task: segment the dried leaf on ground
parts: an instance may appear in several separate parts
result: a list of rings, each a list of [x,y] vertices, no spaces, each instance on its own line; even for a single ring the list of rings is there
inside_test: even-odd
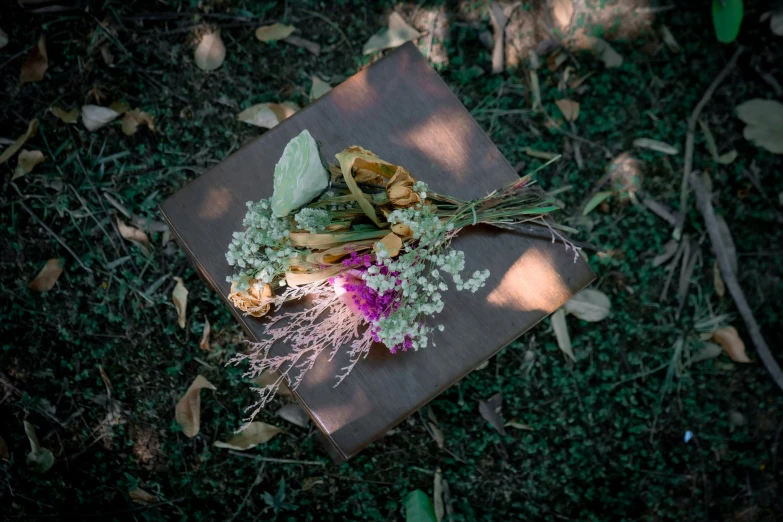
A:
[[[21,68],[20,79],[20,83],[38,82],[42,80],[48,67],[48,57],[46,47],[46,37],[42,35],[36,45],[31,50]]]
[[[535,431],[535,430],[532,426],[525,424],[513,420],[508,422],[504,425],[507,427],[511,427],[515,429],[527,431]]]
[[[48,448],[41,447],[36,434],[35,427],[29,422],[24,420],[24,429],[31,446],[31,451],[28,453],[26,461],[28,466],[34,471],[41,473],[48,471],[53,465],[55,460],[52,452]]]
[[[738,156],[737,150],[732,149],[732,150],[721,155],[715,160],[722,165],[728,165],[734,162]]]
[[[121,115],[129,111],[130,111],[130,105],[127,101],[123,100],[114,100],[109,106],[109,108],[115,111]]]
[[[283,41],[291,45],[302,48],[306,50],[315,56],[319,56],[321,51],[321,46],[316,43],[311,41],[297,36],[291,35],[284,39]]]
[[[770,17],[770,28],[774,35],[783,36],[783,8],[779,8],[779,9],[772,13]]]
[[[622,56],[607,42],[602,39],[581,34],[570,41],[572,46],[580,50],[589,51],[602,60],[607,68],[621,67],[623,60]]]
[[[84,105],[81,109],[82,122],[88,131],[95,131],[103,127],[120,116],[120,113],[110,108],[96,105]]]
[[[136,133],[139,125],[145,125],[152,133],[156,133],[156,127],[153,119],[151,115],[138,109],[135,109],[126,113],[125,114],[122,120],[122,131],[129,136]]]
[[[607,295],[601,291],[590,288],[586,288],[579,292],[565,303],[563,307],[566,312],[575,316],[580,319],[590,322],[597,322],[606,318],[609,314],[611,307],[611,303]]]
[[[432,437],[435,441],[438,447],[442,449],[445,445],[445,438],[441,429],[437,425],[437,424],[429,420],[427,424],[429,429],[429,430]]]
[[[304,492],[308,491],[312,489],[316,486],[324,483],[324,479],[320,477],[307,477],[303,482],[301,487],[301,491]]]
[[[187,297],[189,292],[184,285],[184,280],[180,277],[173,277],[177,283],[172,292],[172,299],[178,314],[178,323],[180,327],[184,329],[186,325]]]
[[[573,0],[553,0],[552,5],[552,13],[555,20],[561,30],[569,26],[574,13],[574,9]]]
[[[283,419],[291,423],[301,427],[307,427],[310,421],[310,417],[302,406],[298,404],[286,404],[277,411],[277,415]]]
[[[613,192],[609,191],[604,191],[594,194],[585,206],[581,215],[585,216],[597,207],[611,196],[612,196]]]
[[[737,115],[746,125],[743,134],[745,139],[775,154],[783,154],[783,104],[777,101],[756,98],[746,101],[737,107]]]
[[[134,227],[127,225],[117,216],[117,226],[121,237],[134,243],[146,247],[149,243],[149,239],[145,232]]]
[[[505,29],[508,22],[508,19],[501,4],[497,2],[492,2],[489,7],[490,21],[493,29],[493,33],[492,70],[492,74],[501,74],[504,70],[505,49],[504,42]]]
[[[7,445],[4,439],[0,436],[0,460],[9,460],[10,456],[9,450]]]
[[[284,432],[280,428],[261,422],[256,421],[248,424],[244,430],[233,436],[225,442],[217,441],[213,444],[216,447],[243,451],[267,442],[279,433]]]
[[[13,173],[12,181],[32,171],[35,166],[45,161],[45,158],[42,152],[37,150],[31,151],[23,149],[17,157],[17,165]]]
[[[738,266],[738,259],[736,247],[727,222],[722,215],[716,215],[717,223],[723,249],[729,259],[732,273],[737,274]]]
[[[181,427],[184,435],[191,438],[197,435],[200,429],[200,411],[201,407],[200,390],[204,388],[216,390],[216,387],[209,382],[205,377],[198,375],[186,392],[176,405],[175,418],[177,422]]]
[[[202,336],[199,345],[200,349],[206,351],[210,351],[210,342],[211,326],[207,318],[205,318],[205,323],[203,329]]]
[[[500,434],[504,436],[506,434],[502,417],[502,393],[497,393],[485,401],[479,399],[479,412],[484,419],[491,424],[494,429]]]
[[[371,37],[363,47],[363,55],[370,54],[374,52],[386,49],[395,48],[408,41],[418,39],[422,34],[407,24],[403,17],[394,11],[389,15],[388,28],[380,31]]]
[[[76,123],[78,120],[79,111],[75,108],[70,111],[66,111],[59,107],[52,107],[48,110],[55,116],[63,122],[69,124]]]
[[[28,284],[28,288],[32,291],[39,292],[39,293],[49,291],[53,288],[63,271],[59,258],[48,259],[45,265],[33,281]]]
[[[662,40],[672,53],[678,53],[682,50],[680,46],[669,29],[665,24],[662,24],[660,28],[660,32]]]
[[[533,101],[532,104],[532,110],[536,110],[542,108],[542,100],[541,95],[539,78],[535,70],[531,70],[529,73],[530,79],[530,83]],[[526,150],[530,149],[528,146]]]
[[[716,293],[719,297],[723,297],[725,294],[725,284],[723,280],[717,260],[714,260],[713,267],[713,276],[714,286]]]
[[[653,258],[653,266],[657,267],[668,261],[670,259],[675,255],[679,247],[679,243],[675,240],[671,239],[664,246],[664,251],[658,255]]]
[[[730,326],[719,329],[714,332],[710,340],[720,345],[729,357],[735,362],[748,363],[752,362],[747,356],[745,350],[745,346],[735,327]]]
[[[440,468],[437,468],[435,474],[433,484],[433,503],[434,511],[437,522],[442,522],[445,515],[445,511],[443,498],[443,494],[442,473]]]
[[[208,33],[203,35],[199,44],[195,50],[194,55],[195,64],[201,69],[207,71],[211,71],[220,67],[225,60],[226,50],[218,31],[213,33]]]
[[[131,500],[136,503],[145,505],[158,503],[160,498],[140,488],[137,488],[133,490],[128,492],[128,494]]]
[[[20,136],[0,154],[0,164],[2,164],[13,156],[24,144],[28,139],[35,135],[38,129],[38,119],[34,119],[29,122],[26,133]]]
[[[240,112],[237,117],[240,121],[263,128],[270,129],[295,113],[301,108],[293,102],[284,102],[280,104],[272,103],[262,103],[254,105]]]
[[[580,104],[574,101],[566,99],[562,99],[555,102],[566,121],[572,122],[577,120],[580,112]]]
[[[319,98],[331,90],[333,88],[326,82],[325,82],[316,76],[312,76],[312,85],[309,96],[311,102]]]
[[[550,316],[550,321],[559,347],[562,352],[568,356],[571,360],[575,362],[575,357],[572,348],[570,337],[565,318],[565,312],[563,308],[560,308]]]
[[[633,143],[634,147],[644,148],[670,155],[675,155],[679,153],[679,150],[675,147],[662,141],[646,138],[636,138]]]
[[[255,35],[258,40],[264,42],[270,42],[284,39],[291,35],[296,29],[296,27],[279,23],[258,27],[255,32]]]
[[[723,351],[722,347],[714,343],[708,342],[703,342],[701,348],[690,358],[690,363],[693,364],[718,357]]]

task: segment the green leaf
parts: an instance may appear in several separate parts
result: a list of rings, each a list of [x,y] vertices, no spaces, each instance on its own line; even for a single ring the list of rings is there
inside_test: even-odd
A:
[[[326,190],[329,180],[329,175],[322,163],[317,145],[309,132],[305,129],[287,144],[279,161],[275,167],[274,176],[274,191],[271,200],[272,210],[277,217],[283,217],[310,202]]]
[[[407,496],[405,501],[406,517],[406,522],[436,522],[436,517],[432,503],[428,495],[419,489],[413,491]]]
[[[582,215],[585,216],[593,210],[604,201],[612,195],[612,191],[603,191],[595,194],[588,202],[585,206]]]
[[[743,0],[713,0],[712,7],[712,16],[716,34],[718,40],[723,43],[731,43],[737,38],[743,18],[744,11]]]

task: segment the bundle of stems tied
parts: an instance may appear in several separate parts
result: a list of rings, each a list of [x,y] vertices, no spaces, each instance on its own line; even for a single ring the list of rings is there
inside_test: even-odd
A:
[[[283,303],[309,295],[313,298],[307,310],[268,317],[265,337],[232,362],[249,361],[251,378],[269,369],[281,372],[276,382],[261,389],[251,418],[274,394],[285,377],[295,389],[326,347],[333,358],[342,346],[348,346],[349,361],[338,381],[338,385],[374,343],[383,343],[392,353],[426,347],[435,329],[443,331],[444,325],[428,325],[427,317],[438,315],[444,306],[440,295],[453,284],[456,290],[478,291],[490,275],[488,270],[478,271],[463,279],[464,253],[451,247],[451,241],[464,227],[483,224],[506,228],[533,222],[544,226],[568,248],[576,248],[557,231],[566,230],[546,217],[557,208],[529,174],[480,199],[467,201],[430,190],[426,184],[415,179],[403,166],[395,165],[356,145],[336,154],[337,164],[323,165],[315,139],[305,130],[287,145],[275,169],[273,198],[249,203],[243,231],[235,233],[226,258],[235,268],[230,296],[232,303],[248,314],[261,318]],[[279,343],[287,346],[282,350],[270,351]]]

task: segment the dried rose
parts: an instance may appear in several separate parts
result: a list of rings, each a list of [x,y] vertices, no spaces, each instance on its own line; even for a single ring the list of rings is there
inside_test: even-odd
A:
[[[237,291],[233,282],[228,298],[239,309],[254,317],[261,317],[267,314],[271,308],[271,304],[274,293],[270,284],[266,284],[259,290],[260,285],[254,278],[249,281],[250,287],[247,291]]]
[[[384,248],[390,257],[396,257],[399,253],[402,246],[402,241],[400,237],[392,231],[382,239],[375,244],[374,250],[377,252],[379,251],[379,245],[383,245]]]
[[[407,225],[402,223],[398,223],[391,226],[391,230],[400,237],[404,239],[409,239],[413,238],[413,232],[411,228]]]
[[[406,208],[421,203],[420,195],[412,188],[416,181],[403,167],[397,167],[395,174],[389,181],[386,188],[388,198],[392,206],[398,208]]]

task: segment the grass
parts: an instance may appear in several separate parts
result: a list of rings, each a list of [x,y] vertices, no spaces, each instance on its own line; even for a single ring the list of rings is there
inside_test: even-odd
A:
[[[584,169],[578,170],[566,139],[533,112],[525,68],[489,76],[491,52],[480,41],[488,17],[478,6],[444,7],[456,21],[441,44],[451,60],[436,67],[469,110],[490,106],[501,111],[478,119],[510,162],[530,171],[545,162],[524,154],[525,147],[567,155],[537,175],[544,188],[573,187],[557,196],[566,205],[561,219],[603,250],[590,258],[600,289],[612,298],[612,316],[597,325],[567,318],[577,363],[565,360],[545,322],[432,402],[450,451],[438,451],[420,411],[350,462],[333,467],[309,430],[286,424],[269,409],[260,419],[288,430],[249,454],[325,463],[321,466],[255,461],[211,446],[231,435],[252,397],[240,369],[223,365],[241,346],[242,334],[220,299],[200,281],[174,243],[161,247],[161,233],[152,233],[153,249],[149,258],[113,231],[116,210],[107,193],[131,213],[156,221],[160,201],[262,132],[236,120],[236,113],[254,103],[291,100],[305,106],[312,73],[337,84],[370,61],[358,54],[365,40],[382,26],[385,7],[344,1],[330,7],[314,3],[205,3],[211,14],[188,3],[161,2],[153,14],[142,3],[106,1],[86,13],[29,14],[14,6],[8,22],[0,22],[11,41],[1,52],[0,134],[13,140],[34,116],[40,119],[40,133],[25,147],[43,151],[48,160],[23,178],[11,182],[12,166],[0,165],[0,257],[1,435],[11,450],[11,460],[0,463],[0,511],[7,520],[55,517],[155,520],[398,520],[406,493],[418,488],[430,493],[435,469],[440,467],[449,486],[454,521],[525,519],[678,519],[774,520],[783,509],[779,452],[783,414],[783,398],[760,363],[737,365],[724,356],[682,368],[675,354],[690,354],[695,322],[706,313],[734,313],[730,298],[718,298],[713,287],[713,256],[691,196],[685,231],[701,251],[681,318],[677,317],[676,279],[667,299],[659,300],[667,273],[650,262],[670,238],[671,227],[640,205],[616,196],[583,218],[580,210],[594,192],[608,162],[601,148],[583,143]],[[734,50],[715,42],[707,9],[690,7],[659,13],[653,27],[665,22],[683,47],[681,54],[650,50],[656,37],[648,32],[613,42],[625,64],[609,70],[588,55],[577,55],[587,93],[558,89],[562,71],[539,70],[544,109],[554,118],[560,115],[554,101],[568,96],[581,102],[577,134],[618,154],[630,150],[642,167],[641,194],[677,209],[682,158],[631,147],[634,137],[649,137],[682,147],[689,113]],[[779,98],[761,74],[783,81],[779,41],[759,19],[761,12],[749,5],[741,40],[749,49],[703,113],[722,152],[735,148],[740,157],[728,167],[711,163],[699,133],[694,167],[711,175],[716,208],[731,227],[739,254],[739,278],[772,349],[781,358],[781,231],[767,197],[775,203],[783,189],[780,159],[744,141],[733,107],[751,97]],[[160,132],[124,136],[116,123],[93,134],[48,115],[48,106],[74,107],[122,100],[153,114]],[[252,37],[257,25],[288,18],[312,40],[342,47],[318,58],[283,43],[265,46]],[[200,435],[187,440],[174,420],[174,404],[199,372],[217,386],[217,392],[203,392]],[[203,24],[221,28],[228,56],[221,69],[207,75],[192,64],[192,49]],[[46,31],[50,66],[44,82],[18,85],[18,68],[42,31]],[[532,426],[501,437],[478,414],[478,402],[502,391],[504,417]],[[55,467],[40,476],[27,469],[24,418],[35,424],[41,444],[54,452]],[[51,292],[35,295],[26,288],[48,258],[61,257],[65,271]],[[179,329],[171,297],[175,276],[182,276],[190,292],[187,329]],[[18,205],[20,199],[82,258],[88,273]],[[98,365],[106,371],[122,422],[104,423],[111,404]],[[153,506],[132,503],[127,493],[139,486],[161,499]],[[328,17],[347,34],[352,52],[331,25],[298,10],[302,6]],[[213,352],[198,347],[205,316],[212,325]],[[759,170],[763,194],[744,175],[754,166]],[[419,8],[405,5],[399,11],[410,21]],[[103,45],[115,56],[111,67],[101,57]],[[748,342],[740,319],[731,320]]]

